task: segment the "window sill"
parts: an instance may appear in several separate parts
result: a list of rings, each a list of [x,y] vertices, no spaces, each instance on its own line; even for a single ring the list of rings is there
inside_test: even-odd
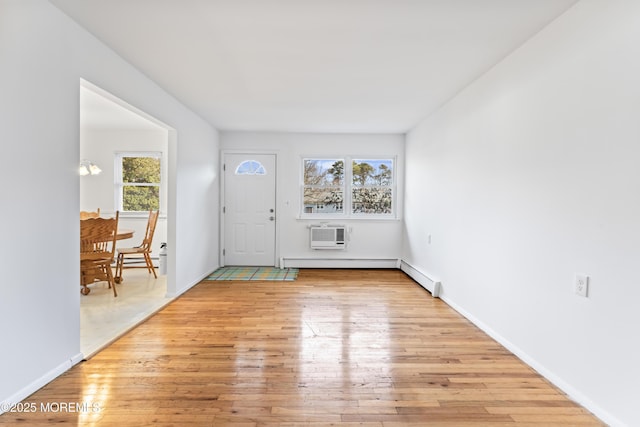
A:
[[[296,218],[297,221],[321,222],[331,222],[333,223],[343,221],[341,222],[353,221],[364,222],[362,221],[383,222],[387,222],[400,221],[401,218],[394,216],[343,216],[336,215],[316,216],[304,216],[298,215]]]
[[[126,212],[120,211],[119,216],[120,219],[142,219],[147,220],[149,216],[149,212]],[[102,212],[100,216],[107,217],[111,217],[115,216],[115,212]],[[160,211],[158,219],[166,219],[166,213]]]

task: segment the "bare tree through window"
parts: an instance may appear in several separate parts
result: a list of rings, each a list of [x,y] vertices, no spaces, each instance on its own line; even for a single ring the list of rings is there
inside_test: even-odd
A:
[[[350,159],[303,159],[303,214],[347,213],[358,216],[363,215],[393,215],[394,181],[394,159]]]

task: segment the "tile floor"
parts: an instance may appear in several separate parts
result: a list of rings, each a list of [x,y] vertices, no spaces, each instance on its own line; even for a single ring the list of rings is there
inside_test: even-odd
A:
[[[108,288],[105,282],[96,283],[90,286],[91,292],[87,295],[81,295],[81,351],[86,360],[101,349],[156,312],[172,300],[166,297],[166,276],[158,275],[157,280],[144,269],[126,269],[124,273],[124,281],[117,286],[118,297],[114,298],[112,289]]]

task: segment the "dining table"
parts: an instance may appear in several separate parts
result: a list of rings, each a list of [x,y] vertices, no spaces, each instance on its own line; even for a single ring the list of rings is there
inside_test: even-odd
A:
[[[127,239],[132,238],[134,234],[134,230],[132,229],[124,229],[118,228],[116,236],[116,240],[123,240]]]

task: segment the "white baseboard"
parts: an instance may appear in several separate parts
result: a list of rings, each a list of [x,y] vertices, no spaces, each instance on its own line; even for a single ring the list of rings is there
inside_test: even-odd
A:
[[[441,283],[439,280],[435,279],[424,273],[404,260],[401,260],[399,268],[432,294],[432,297],[439,298],[441,289]]]
[[[457,312],[463,316],[488,335],[561,390],[577,403],[584,407],[609,426],[623,426],[626,425],[596,404],[582,393],[569,384],[560,377],[536,361],[535,359],[484,323],[459,306],[445,295],[440,296],[441,285],[440,281],[429,276],[407,262],[403,260],[399,268],[426,289],[435,297],[439,297],[448,305]]]
[[[203,280],[208,277],[211,273],[219,268],[219,266],[215,266],[209,273],[203,274],[200,278],[193,281],[186,286],[172,293],[167,292],[166,297],[169,298],[176,298],[184,293],[193,287],[198,284]]]
[[[379,268],[383,269],[390,268],[398,268],[398,259],[388,259],[382,258],[378,259],[372,258],[322,258],[318,257],[308,258],[302,258],[284,257],[280,259],[280,267],[283,268]]]
[[[5,412],[14,405],[22,401],[64,373],[72,367],[83,360],[83,355],[78,353],[68,360],[46,373],[41,377],[32,382],[0,403],[0,414]]]
[[[84,360],[84,357],[82,353],[78,353],[78,354],[74,356],[70,359],[71,363],[71,366],[74,366]]]
[[[464,317],[516,356],[546,379],[565,393],[571,399],[591,412],[602,421],[610,426],[624,426],[626,425],[612,415],[565,381],[560,377],[536,361],[535,359],[484,323],[472,315],[447,297],[443,295],[442,300],[453,309]]]

